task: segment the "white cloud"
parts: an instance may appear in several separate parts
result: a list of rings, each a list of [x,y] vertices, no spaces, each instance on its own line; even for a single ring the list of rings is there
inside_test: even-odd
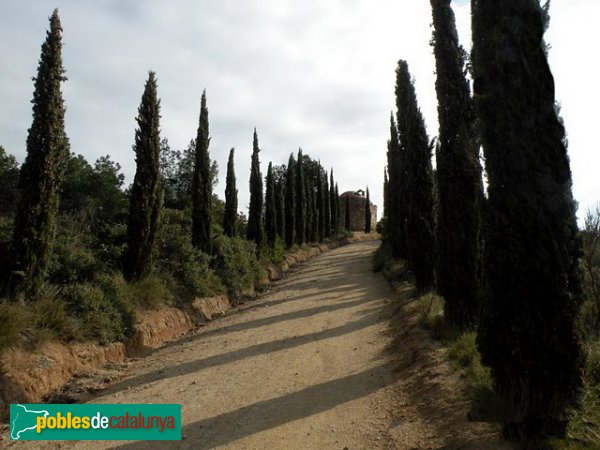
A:
[[[248,204],[247,190],[253,127],[258,129],[264,173],[269,159],[276,164],[286,163],[290,153],[301,147],[328,167],[333,166],[342,191],[369,186],[375,203],[382,204],[382,178],[389,127],[389,112],[394,106],[394,72],[398,58],[406,59],[415,78],[420,104],[431,136],[437,133],[434,62],[429,43],[431,33],[429,1],[383,0],[375,3],[362,0],[295,1],[289,0],[238,1],[226,0],[185,0],[180,2],[117,0],[98,2],[58,1],[64,30],[64,61],[69,79],[64,88],[67,105],[67,129],[74,150],[92,160],[106,153],[121,162],[130,181],[135,165],[131,149],[135,126],[134,120],[148,69],[156,70],[162,102],[162,132],[174,148],[184,148],[196,132],[202,88],[207,88],[211,130],[211,155],[224,171],[229,148],[236,147],[236,166],[241,209]],[[580,50],[594,42],[592,18],[599,12],[594,0],[554,0],[552,27],[547,39],[552,43],[551,62],[570,137],[575,194],[584,206],[597,199],[599,182],[590,169],[599,162],[593,150],[593,106],[598,104],[598,92],[589,92],[597,75],[592,58]],[[30,78],[34,74],[49,15],[57,2],[5,0],[0,5],[0,52],[5,56],[0,76],[0,143],[23,160],[27,128],[30,124],[32,85]],[[470,48],[470,15],[467,1],[454,4],[462,43]],[[223,195],[224,173],[217,194]]]

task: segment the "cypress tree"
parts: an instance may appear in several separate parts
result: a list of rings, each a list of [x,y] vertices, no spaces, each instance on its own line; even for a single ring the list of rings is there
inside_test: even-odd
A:
[[[226,236],[233,237],[236,233],[237,212],[238,204],[237,196],[238,192],[236,186],[236,181],[234,163],[234,147],[230,151],[227,168],[225,198],[225,209],[223,227],[224,233]]]
[[[299,149],[297,161],[295,170],[296,180],[295,188],[296,196],[295,227],[296,242],[299,246],[306,242],[307,208],[307,204],[305,180],[302,149]]]
[[[317,196],[316,189],[313,182],[309,185],[309,189],[311,208],[311,212],[310,219],[311,217],[310,236],[310,241],[315,243],[318,239],[319,214],[317,206]]]
[[[253,142],[253,150],[251,162],[250,187],[250,202],[248,218],[247,239],[255,242],[258,249],[263,241],[262,211],[263,207],[263,189],[262,176],[260,168],[258,139],[256,129],[254,129]]]
[[[339,191],[337,181],[335,184],[335,189],[334,194],[335,198],[336,210],[335,223],[335,227],[336,233],[339,233],[341,224],[341,217],[340,202]]]
[[[330,204],[331,212],[330,210],[331,220],[331,230],[333,236],[337,235],[338,231],[338,224],[339,210],[338,208],[339,204],[337,200],[337,187],[334,182],[333,169],[330,169],[330,184],[329,182],[330,189]]]
[[[351,226],[350,215],[350,207],[349,196],[345,196],[345,227],[346,231],[350,231]]]
[[[553,76],[548,66],[543,35],[547,24],[544,12],[538,1],[514,0],[477,0],[472,7],[474,99],[485,157],[488,182],[486,245],[484,260],[484,300],[478,340],[484,363],[490,366],[495,388],[506,407],[505,435],[527,441],[542,436],[565,436],[566,410],[575,403],[582,380],[583,357],[576,322],[581,299],[580,284],[577,267],[580,252],[564,128],[556,112]]]
[[[324,237],[328,239],[331,235],[332,230],[331,221],[331,194],[328,179],[327,172],[324,172],[323,177],[323,191],[324,213]]]
[[[317,182],[316,198],[318,217],[318,241],[323,242],[325,235],[325,205],[323,183],[321,172],[322,169],[320,165],[319,166],[316,183]]]
[[[285,197],[285,241],[288,248],[292,246],[295,242],[296,212],[296,196],[295,192],[296,176],[296,172],[295,170],[296,164],[293,153],[291,154],[288,163],[286,176]]]
[[[206,91],[203,91],[201,99],[201,109],[196,139],[195,160],[192,184],[192,242],[195,247],[200,249],[206,253],[210,253],[211,220],[212,180],[211,181],[210,165],[211,163],[208,150],[210,140],[209,133],[208,110],[206,104]]]
[[[285,177],[280,177],[275,184],[275,202],[276,216],[277,234],[283,242],[285,238]]]
[[[270,246],[274,245],[276,240],[277,234],[276,209],[275,190],[272,167],[272,162],[269,162],[266,180],[265,205],[265,232],[267,240]]]
[[[389,211],[389,193],[388,191],[389,187],[389,183],[386,169],[384,169],[383,195],[383,217],[385,218],[386,228],[387,226],[388,217]]]
[[[304,160],[303,166],[305,173],[305,187],[306,209],[306,221],[305,242],[313,242],[313,217],[314,213],[313,204],[313,191],[314,189],[311,176],[305,161]]]
[[[133,147],[136,157],[136,172],[131,189],[127,247],[125,255],[123,268],[125,277],[129,280],[135,280],[145,277],[151,272],[157,234],[159,227],[163,201],[163,193],[160,177],[160,130],[159,126],[160,112],[160,102],[157,97],[157,85],[155,73],[151,71],[147,80],[136,120],[139,128],[135,131],[135,142]]]
[[[365,233],[370,233],[371,231],[371,208],[369,188],[367,186],[366,193],[365,214]]]
[[[50,19],[50,28],[47,32],[45,41],[42,46],[37,75],[34,80],[33,109],[33,121],[28,131],[27,144],[27,155],[20,172],[18,187],[20,194],[15,220],[12,253],[12,275],[20,277],[10,280],[15,292],[20,292],[30,299],[36,295],[44,280],[56,227],[56,219],[59,203],[59,191],[70,149],[69,141],[64,128],[65,108],[60,86],[66,79],[62,61],[62,29],[57,9],[54,11]]]
[[[389,178],[388,181],[388,207],[386,221],[386,234],[385,239],[389,243],[393,256],[397,258],[408,258],[406,227],[408,214],[407,210],[406,173],[405,165],[403,161],[403,157],[406,152],[401,146],[398,133],[398,129],[394,119],[393,114],[390,115],[390,139],[388,142],[388,150],[387,154]],[[398,87],[395,92],[398,94]]]
[[[474,329],[477,323],[479,303],[480,229],[480,200],[483,196],[479,150],[473,127],[474,118],[469,85],[465,77],[465,64],[466,54],[458,41],[454,15],[449,0],[431,0],[434,30],[432,42],[436,60],[436,88],[438,100],[439,138],[436,156],[437,165],[436,170],[438,205],[437,211],[436,268],[438,292],[445,298],[445,317],[462,330]]]
[[[407,63],[401,59],[398,63],[396,92],[398,104],[398,128],[400,140],[406,152],[404,156],[406,175],[405,183],[406,191],[406,206],[408,214],[406,225],[406,239],[410,264],[415,276],[418,289],[424,290],[432,287],[434,282],[435,247],[434,226],[433,199],[433,182],[431,160],[431,147],[429,143],[422,114],[418,107],[414,86],[410,76]]]

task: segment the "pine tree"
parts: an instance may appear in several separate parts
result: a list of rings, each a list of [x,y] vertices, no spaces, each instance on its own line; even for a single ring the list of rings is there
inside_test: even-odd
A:
[[[345,230],[350,232],[351,228],[351,222],[350,217],[351,219],[350,207],[349,196],[345,196]]]
[[[295,242],[296,212],[296,195],[295,191],[296,179],[296,164],[293,153],[291,154],[288,163],[286,176],[285,197],[285,239],[286,245],[289,249]]]
[[[478,341],[484,363],[490,366],[496,392],[506,405],[505,435],[527,441],[542,436],[564,436],[567,421],[566,410],[575,404],[581,385],[583,358],[576,322],[582,297],[577,269],[580,250],[564,128],[556,112],[553,76],[548,66],[543,36],[547,24],[543,9],[537,1],[513,0],[480,0],[472,3],[474,98],[488,175],[488,195],[484,274],[484,299]]]
[[[414,86],[410,76],[407,63],[401,59],[398,63],[396,92],[398,105],[398,128],[400,141],[405,148],[406,190],[406,204],[408,215],[406,226],[406,239],[410,265],[415,275],[417,288],[421,290],[431,288],[434,282],[435,243],[434,230],[433,195],[433,182],[431,160],[431,147],[429,143],[422,115],[418,107]]]
[[[331,196],[327,172],[324,172],[323,177],[323,191],[324,213],[324,237],[329,238],[332,232],[331,217]]]
[[[331,220],[331,232],[333,236],[337,235],[338,231],[338,227],[339,221],[338,219],[339,215],[339,211],[338,207],[339,205],[337,197],[337,187],[335,183],[334,184],[333,167],[330,171],[330,184],[329,182],[330,190],[330,204],[331,212],[330,210]]]
[[[272,166],[272,162],[269,163],[266,180],[265,207],[265,232],[267,240],[270,246],[274,246],[277,236],[276,208],[275,189]]]
[[[306,188],[305,183],[304,164],[302,150],[299,149],[297,161],[295,169],[296,181],[295,187],[296,197],[295,226],[296,243],[299,245],[306,243],[307,207]]]
[[[154,72],[149,72],[137,117],[138,128],[135,133],[135,143],[133,147],[136,157],[136,172],[131,189],[127,247],[125,255],[123,268],[125,277],[129,280],[136,280],[144,277],[151,273],[157,233],[159,228],[163,202],[163,194],[160,177],[160,102],[157,97],[157,84]]]
[[[367,186],[366,193],[365,214],[365,233],[370,233],[371,231],[371,206],[369,189]]]
[[[237,221],[237,211],[238,205],[235,170],[234,165],[234,147],[230,151],[227,168],[225,198],[225,209],[223,226],[224,234],[227,236],[232,237],[236,235]]]
[[[250,186],[250,202],[248,218],[247,239],[255,242],[258,248],[262,244],[263,238],[262,209],[263,211],[263,187],[262,176],[260,168],[258,139],[256,129],[254,129],[253,142],[253,150],[251,163]]]
[[[33,120],[27,136],[27,155],[20,172],[19,185],[20,198],[15,219],[12,253],[12,277],[11,284],[14,291],[22,293],[29,299],[33,298],[39,290],[44,280],[56,227],[56,219],[59,203],[59,192],[70,147],[64,124],[65,107],[60,87],[62,82],[66,80],[65,73],[62,63],[62,29],[57,9],[50,18],[50,28],[46,35],[46,39],[42,46],[37,75],[34,80],[33,109]]]
[[[322,176],[321,171],[322,169],[319,163],[319,168],[316,181],[317,185],[316,196],[316,207],[318,215],[318,241],[323,242],[325,235],[325,204],[323,184]]]
[[[203,91],[201,99],[201,109],[196,139],[195,160],[192,184],[192,241],[194,246],[207,253],[210,253],[211,241],[211,215],[212,183],[210,169],[211,164],[208,147],[210,142],[209,133],[209,129],[208,112],[206,104],[206,91]]]
[[[449,0],[431,0],[434,30],[432,42],[436,59],[438,114],[440,126],[436,169],[438,206],[436,252],[437,289],[445,299],[445,317],[462,331],[474,329],[477,323],[479,305],[480,229],[480,200],[483,196],[482,191],[481,168],[479,161],[479,150],[474,131],[474,117],[469,85],[465,77],[465,66],[466,54],[458,41],[454,15]]]

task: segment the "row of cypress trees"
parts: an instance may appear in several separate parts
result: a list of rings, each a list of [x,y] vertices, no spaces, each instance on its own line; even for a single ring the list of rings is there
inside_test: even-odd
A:
[[[263,199],[263,180],[260,169],[258,137],[255,129],[254,133],[250,183],[250,205],[248,223],[247,238],[254,241],[259,249],[264,244],[273,248],[279,240],[288,248],[310,242],[322,242],[326,239],[335,236],[339,231],[339,199],[337,183],[334,188],[333,168],[328,175],[319,162],[313,160],[300,149],[296,158],[291,153],[287,165],[275,166],[269,162],[265,184],[265,194]]]
[[[57,9],[50,18],[50,27],[43,45],[35,85],[33,104],[33,121],[27,140],[27,156],[20,172],[19,199],[15,220],[12,250],[12,266],[3,287],[13,298],[33,299],[43,284],[54,237],[61,182],[69,154],[69,142],[64,125],[65,108],[60,85],[66,80],[62,63],[62,29]],[[328,184],[327,175],[321,165],[299,151],[297,163],[290,155],[290,165],[280,167],[280,177],[276,180],[270,162],[266,180],[266,199],[263,195],[263,181],[260,169],[258,137],[255,129],[250,180],[250,203],[246,238],[255,242],[259,250],[262,245],[275,246],[277,240],[285,241],[288,246],[323,240],[336,234],[339,229],[337,184],[333,189],[333,169]],[[127,244],[122,260],[122,269],[126,280],[133,281],[147,277],[152,271],[164,201],[164,183],[161,177],[160,103],[157,92],[157,80],[154,72],[149,72],[138,111],[134,145],[136,172],[129,196],[130,202],[127,230]],[[211,208],[213,183],[209,150],[210,139],[206,92],[202,92],[199,122],[196,138],[193,142],[193,170],[191,182],[192,218],[192,245],[204,253],[211,254]],[[238,207],[233,148],[228,159],[223,226],[224,234],[231,237],[238,234]]]
[[[407,259],[420,291],[436,288],[445,299],[445,320],[462,331],[478,330],[478,345],[484,363],[490,367],[495,389],[503,404],[504,432],[509,437],[527,441],[552,436],[565,437],[568,408],[575,404],[582,381],[583,358],[576,321],[582,297],[577,269],[580,250],[564,128],[556,108],[553,78],[549,68],[543,36],[549,21],[547,8],[528,0],[473,0],[472,5],[473,48],[472,53],[473,97],[466,76],[466,54],[459,43],[450,0],[431,0],[433,22],[433,48],[436,62],[439,132],[436,148],[436,176],[430,163],[434,142],[429,143],[406,61],[399,61],[396,73],[396,119],[392,113],[387,155],[387,171],[384,181],[384,243],[394,257]],[[488,184],[484,195],[479,147],[483,147]]]

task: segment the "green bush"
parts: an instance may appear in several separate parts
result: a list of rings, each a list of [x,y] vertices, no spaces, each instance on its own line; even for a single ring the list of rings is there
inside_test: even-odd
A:
[[[0,300],[0,353],[1,353],[11,347],[18,345],[21,341],[21,335],[31,320],[30,313],[23,305],[19,305],[5,300]]]
[[[233,300],[238,299],[244,291],[248,290],[253,288],[256,281],[260,274],[259,266],[256,255],[256,247],[254,243],[237,237],[220,236],[213,241],[213,246],[215,254],[214,265],[215,270],[221,279],[228,293]]]
[[[430,331],[434,339],[451,340],[456,338],[458,334],[456,330],[447,323],[444,318],[444,299],[433,293],[427,293],[422,295],[417,299],[417,303],[419,311],[418,324],[423,328]]]
[[[150,276],[128,284],[128,293],[131,304],[142,309],[158,309],[162,306],[172,304],[174,300],[172,292],[168,288],[164,280],[156,276]]]
[[[278,267],[280,267],[284,261],[285,249],[285,245],[281,238],[277,237],[273,246],[264,245],[260,250],[260,257],[261,265],[264,267],[272,263]]]
[[[78,320],[83,338],[97,341],[103,344],[116,341],[123,340],[126,336],[127,326],[117,306],[110,301],[100,287],[87,283],[78,283],[66,286],[62,290],[61,295],[67,305],[69,312]]]
[[[204,297],[223,292],[223,288],[219,279],[210,266],[211,257],[193,246],[191,240],[191,222],[185,211],[169,210],[165,214],[166,218],[159,237],[159,248],[158,269],[167,286],[176,296],[180,304],[198,297]]]
[[[30,328],[28,326],[28,346],[33,347],[46,340],[57,338],[65,342],[81,339],[83,335],[76,320],[69,310],[68,306],[61,296],[58,288],[51,285],[45,285],[34,301],[30,306],[31,316]]]
[[[373,256],[373,268],[374,272],[381,272],[389,282],[398,282],[407,278],[408,272],[407,264],[405,260],[399,259],[394,259],[388,244],[382,243]]]
[[[115,308],[119,312],[122,321],[123,335],[129,337],[133,335],[135,323],[135,311],[133,307],[134,301],[132,298],[130,286],[127,283],[121,273],[116,273],[112,274],[102,274],[97,277],[95,283],[102,291],[105,297]]]

